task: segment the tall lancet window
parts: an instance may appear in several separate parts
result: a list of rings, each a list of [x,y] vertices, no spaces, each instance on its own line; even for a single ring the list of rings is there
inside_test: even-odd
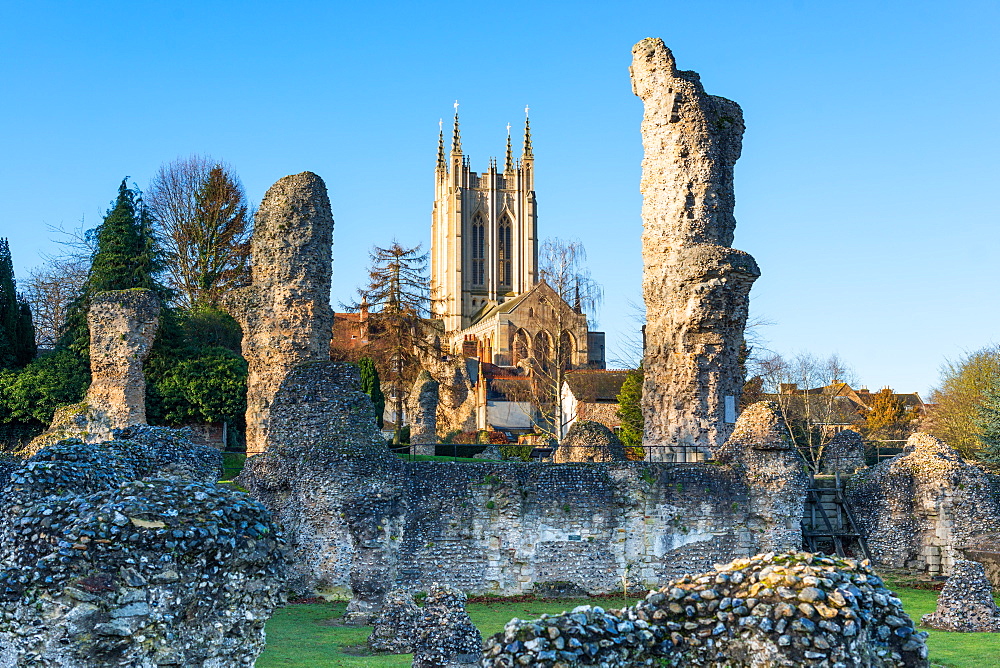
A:
[[[512,264],[511,260],[512,252],[512,227],[510,219],[506,216],[501,218],[498,230],[498,251],[497,255],[498,265],[498,283],[501,288],[510,288],[512,283]]]
[[[481,215],[477,213],[474,217],[472,222],[471,249],[472,264],[471,268],[472,276],[472,284],[476,286],[481,286],[485,284],[485,224]]]

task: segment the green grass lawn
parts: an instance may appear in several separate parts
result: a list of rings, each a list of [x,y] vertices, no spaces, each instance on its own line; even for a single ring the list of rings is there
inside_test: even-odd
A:
[[[347,603],[340,602],[331,604],[291,604],[277,611],[267,626],[267,647],[257,662],[258,668],[315,668],[368,667],[373,668],[410,667],[412,655],[365,656],[366,642],[372,627],[346,627],[339,624]],[[1000,634],[977,633],[969,634],[930,631],[929,644],[932,664],[952,668],[981,668],[1000,666]],[[513,617],[534,618],[544,613],[554,614],[588,603],[608,608],[618,608],[636,601],[619,598],[598,600],[568,599],[513,602],[469,603],[469,614],[485,638],[499,631]],[[938,592],[904,587],[893,587],[910,616],[917,622],[920,616],[933,611]]]

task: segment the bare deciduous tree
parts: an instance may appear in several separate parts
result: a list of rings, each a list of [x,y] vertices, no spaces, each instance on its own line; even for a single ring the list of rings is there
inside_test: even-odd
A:
[[[773,354],[752,360],[753,373],[762,379],[764,391],[774,396],[782,417],[794,441],[808,461],[817,462],[823,441],[833,435],[825,427],[840,421],[844,416],[840,415],[839,391],[845,384],[850,385],[856,382],[855,373],[835,354],[822,361],[808,353],[801,353],[790,359],[783,358],[780,354]]]
[[[224,292],[247,283],[249,263],[249,238],[251,230],[252,212],[242,185],[229,166],[208,157],[194,155],[162,166],[151,182],[145,199],[154,217],[157,234],[164,250],[168,284],[175,292],[180,303],[186,306],[201,304],[217,305]]]
[[[89,257],[67,256],[48,258],[44,264],[30,271],[24,286],[24,292],[31,306],[37,344],[39,348],[50,349],[54,348],[59,338],[60,331],[66,321],[68,305],[81,294],[88,275]]]
[[[556,238],[549,238],[543,241],[539,250],[539,276],[577,313],[586,314],[590,328],[596,326],[598,309],[603,300],[603,288],[592,278],[586,264],[586,250],[579,240],[568,241]],[[542,418],[538,425],[539,429],[557,439],[561,437],[566,418],[563,414],[560,396],[566,372],[571,366],[572,352],[570,342],[563,334],[569,324],[568,315],[560,304],[552,304],[555,334],[549,344],[547,354],[539,354],[534,345],[531,363],[532,380],[531,385],[532,396],[531,401]]]

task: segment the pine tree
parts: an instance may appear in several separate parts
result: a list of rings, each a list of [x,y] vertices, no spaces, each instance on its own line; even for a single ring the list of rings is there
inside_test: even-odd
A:
[[[406,395],[419,369],[418,355],[422,352],[429,352],[430,346],[425,337],[425,319],[430,315],[429,280],[426,272],[428,255],[420,253],[420,247],[406,248],[395,242],[388,248],[373,247],[370,255],[372,263],[369,272],[369,285],[358,290],[360,301],[345,308],[356,312],[366,307],[369,311],[369,343],[365,351],[372,356],[391,390],[395,428],[394,443],[400,443],[401,416]]]
[[[87,313],[93,296],[103,291],[134,289],[151,289],[166,299],[167,292],[157,279],[161,266],[152,231],[152,219],[138,189],[128,189],[126,178],[122,180],[116,200],[102,222],[94,231],[96,247],[82,294],[71,304],[59,343],[60,347],[68,347],[85,356],[89,349],[89,333],[87,323]]]
[[[645,455],[642,445],[644,428],[644,421],[642,413],[642,396],[644,377],[643,367],[628,372],[617,397],[619,406],[617,415],[621,422],[620,439],[631,459],[643,459]]]
[[[375,412],[378,426],[382,429],[383,423],[383,417],[385,405],[385,398],[381,389],[379,375],[374,360],[369,357],[364,357],[358,361],[360,372],[362,390],[371,398],[375,408]]]

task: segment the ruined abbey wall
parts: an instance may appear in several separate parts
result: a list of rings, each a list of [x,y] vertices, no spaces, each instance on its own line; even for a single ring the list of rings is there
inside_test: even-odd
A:
[[[252,284],[229,296],[225,305],[243,329],[243,355],[248,362],[247,429],[247,453],[251,455],[263,451],[269,443],[271,405],[288,371],[303,363],[330,361],[329,348],[332,335],[333,314],[329,301],[332,272],[332,238],[334,222],[325,185],[320,177],[309,171],[279,179],[267,192],[256,215],[252,240]]]
[[[90,339],[90,363],[92,380],[83,401],[56,409],[49,430],[32,440],[23,453],[29,455],[64,438],[78,438],[85,442],[96,443],[112,439],[116,429],[146,424],[145,397],[146,384],[142,366],[150,353],[159,326],[160,302],[155,293],[144,288],[101,292],[93,297],[88,313],[88,323]]]
[[[641,189],[643,196],[643,291],[647,314],[643,410],[645,421],[644,443],[671,447],[654,449],[677,461],[697,460],[717,450],[730,434],[743,380],[738,358],[746,320],[750,287],[760,273],[752,256],[731,247],[735,227],[733,170],[740,153],[744,125],[740,106],[731,100],[706,94],[696,72],[677,70],[673,56],[660,39],[645,39],[633,47],[632,90],[644,101],[642,128],[644,153]]]

